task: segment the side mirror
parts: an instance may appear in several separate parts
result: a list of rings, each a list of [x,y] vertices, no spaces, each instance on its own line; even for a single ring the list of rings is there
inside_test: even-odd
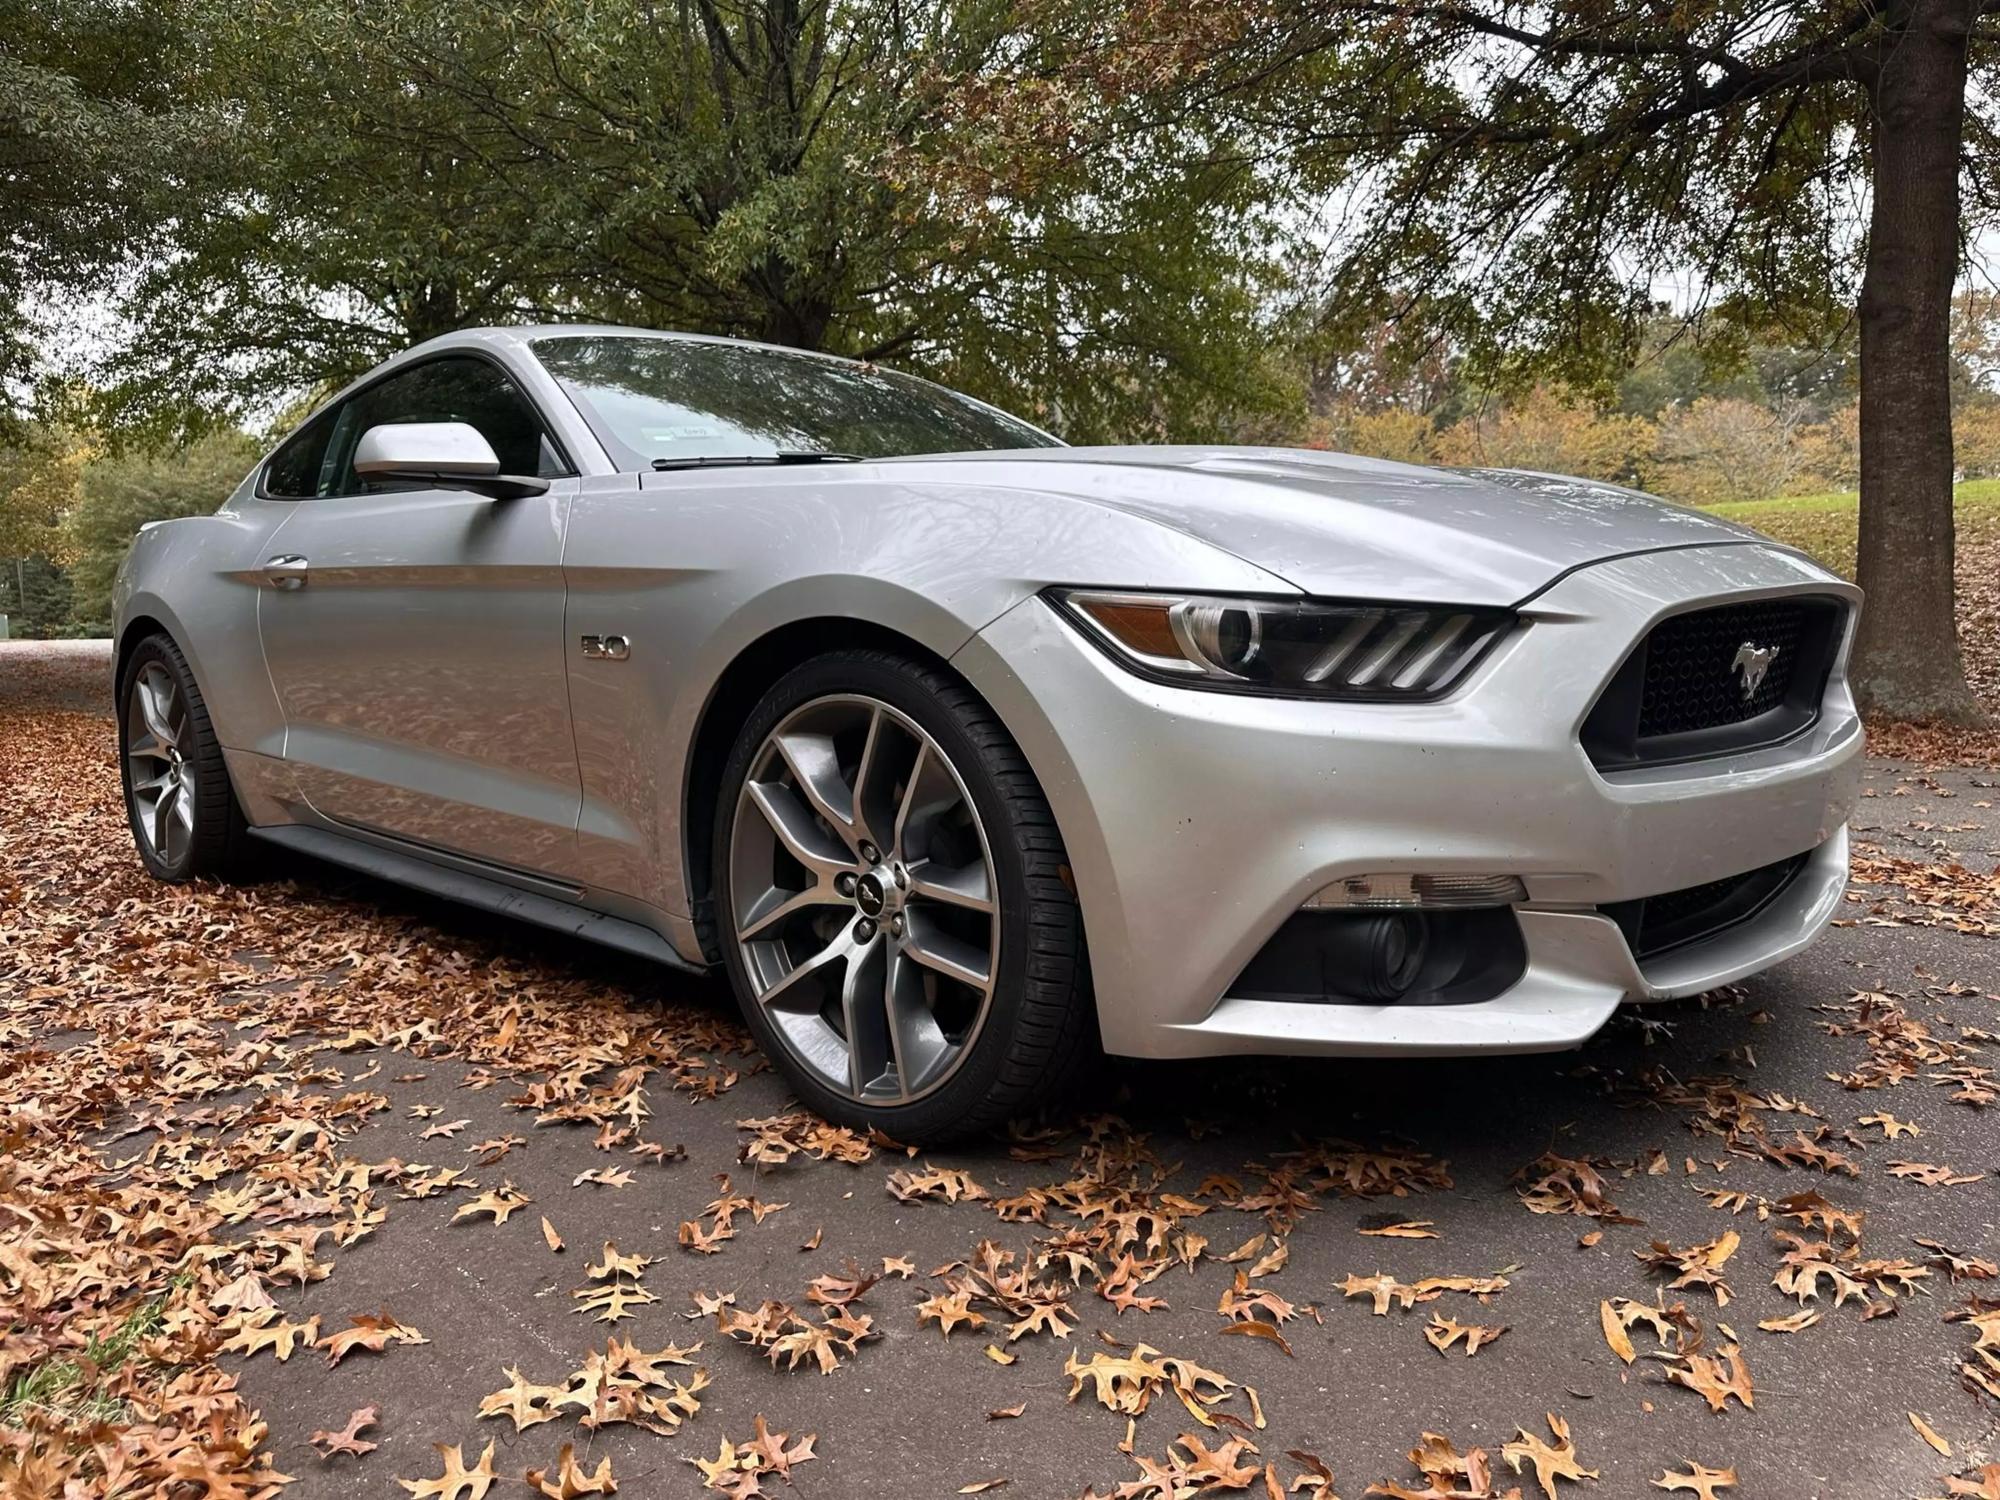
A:
[[[468,490],[498,498],[510,498],[546,492],[548,481],[536,477],[502,475],[499,460],[488,440],[474,427],[463,422],[381,424],[366,430],[355,448],[352,465],[357,476],[370,479],[407,481]]]

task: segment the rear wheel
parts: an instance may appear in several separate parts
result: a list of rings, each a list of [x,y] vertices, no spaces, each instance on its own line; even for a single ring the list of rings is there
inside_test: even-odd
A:
[[[120,676],[120,756],[128,818],[140,857],[151,875],[176,884],[203,875],[226,876],[246,873],[251,865],[247,832],[202,695],[185,660],[172,639],[160,633],[142,640],[128,655]]]
[[[938,1139],[990,1128],[1049,1094],[1089,1050],[1092,1028],[1080,921],[1053,815],[1018,749],[981,700],[944,671],[873,650],[823,656],[788,673],[751,712],[725,769],[715,848],[717,914],[726,965],[749,1023],[803,1101],[826,1117],[908,1139]]]

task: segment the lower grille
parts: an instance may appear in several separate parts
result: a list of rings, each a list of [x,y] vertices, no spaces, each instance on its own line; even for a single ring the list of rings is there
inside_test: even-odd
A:
[[[1804,853],[1754,870],[1695,886],[1629,901],[1604,904],[1600,909],[1617,923],[1638,959],[1643,960],[1674,948],[1708,938],[1757,915],[1788,886],[1808,860]]]
[[[1788,738],[1816,719],[1847,615],[1844,602],[1822,596],[1790,596],[1693,610],[1661,620],[1622,665],[1586,721],[1582,740],[1594,763],[1601,767],[1681,761],[1754,748]]]

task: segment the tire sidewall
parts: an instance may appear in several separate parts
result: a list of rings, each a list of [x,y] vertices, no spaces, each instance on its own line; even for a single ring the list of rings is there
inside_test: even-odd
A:
[[[725,967],[747,1024],[802,1103],[827,1119],[846,1124],[877,1127],[892,1136],[922,1137],[951,1129],[998,1085],[1022,1000],[1028,969],[1031,928],[1025,865],[1013,817],[986,766],[980,749],[955,715],[914,673],[878,656],[839,654],[804,663],[779,680],[751,711],[725,764],[716,817],[711,883]],[[904,1105],[868,1106],[829,1090],[793,1060],[782,1038],[761,1012],[735,940],[728,862],[738,800],[753,761],[767,737],[787,715],[815,699],[853,693],[877,699],[914,720],[943,750],[973,803],[985,832],[1000,899],[1000,951],[997,977],[982,1027],[962,1063],[945,1083],[923,1098]]]

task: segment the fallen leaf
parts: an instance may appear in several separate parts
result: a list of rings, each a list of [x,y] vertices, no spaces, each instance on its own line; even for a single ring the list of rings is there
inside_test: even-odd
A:
[[[315,1346],[327,1350],[329,1367],[337,1366],[347,1354],[358,1348],[380,1353],[391,1343],[402,1345],[428,1344],[430,1340],[415,1329],[399,1323],[386,1307],[375,1315],[356,1315],[350,1318],[352,1326],[318,1341]]]
[[[1557,1500],[1556,1479],[1597,1479],[1600,1471],[1582,1468],[1577,1460],[1566,1420],[1550,1412],[1545,1419],[1555,1439],[1552,1445],[1524,1428],[1518,1430],[1518,1437],[1502,1446],[1501,1455],[1512,1471],[1518,1475],[1524,1463],[1532,1466],[1538,1483],[1549,1500]]]
[[[372,1405],[354,1410],[345,1427],[338,1432],[316,1431],[310,1437],[311,1443],[320,1450],[323,1460],[339,1454],[361,1455],[377,1449],[377,1443],[360,1439],[357,1434],[364,1428],[377,1425],[380,1409]]]
[[[1366,1236],[1415,1239],[1436,1239],[1440,1237],[1434,1227],[1434,1221],[1420,1220],[1393,1223],[1376,1227],[1362,1227],[1358,1232]]]
[[[1469,1358],[1508,1330],[1503,1326],[1488,1326],[1460,1324],[1434,1312],[1424,1331],[1425,1339],[1442,1354],[1447,1353],[1456,1342],[1464,1341],[1465,1352]]]
[[[1738,1480],[1734,1468],[1712,1469],[1691,1460],[1687,1472],[1666,1471],[1658,1478],[1651,1481],[1653,1486],[1664,1490],[1692,1492],[1701,1500],[1714,1500],[1718,1490],[1736,1487]]]
[[[435,1480],[415,1481],[399,1478],[396,1483],[420,1500],[481,1500],[498,1477],[492,1466],[495,1444],[488,1443],[474,1468],[466,1469],[460,1446],[437,1443],[435,1447],[444,1465],[444,1473]]]
[[[1907,1413],[1909,1422],[1917,1433],[1927,1444],[1941,1455],[1948,1458],[1952,1456],[1953,1451],[1949,1443],[1930,1426],[1918,1413],[1912,1411]]]
[[[1226,1335],[1244,1335],[1258,1337],[1275,1344],[1289,1357],[1293,1352],[1290,1345],[1275,1326],[1256,1320],[1241,1320],[1228,1323],[1219,1331]]]
[[[546,1469],[528,1469],[524,1477],[527,1484],[552,1500],[575,1500],[578,1496],[610,1494],[617,1490],[609,1456],[603,1456],[594,1471],[587,1473],[577,1464],[573,1444],[565,1443],[562,1447],[553,1473]]]

